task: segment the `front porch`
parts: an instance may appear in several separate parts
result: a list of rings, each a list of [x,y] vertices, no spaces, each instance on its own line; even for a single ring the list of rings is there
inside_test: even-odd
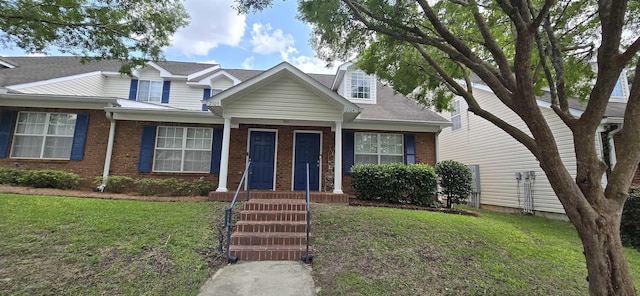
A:
[[[306,199],[305,191],[274,191],[254,190],[250,190],[250,199],[289,199],[302,200]],[[314,203],[348,203],[350,195],[346,194],[336,194],[329,192],[310,192],[310,201]],[[232,201],[235,192],[210,192],[208,200],[211,201]],[[241,201],[246,200],[246,191],[239,191],[238,200]]]

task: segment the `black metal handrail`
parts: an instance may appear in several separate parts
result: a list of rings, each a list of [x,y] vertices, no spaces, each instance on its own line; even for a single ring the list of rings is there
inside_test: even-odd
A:
[[[309,167],[309,163],[307,163],[306,166],[306,217],[307,221],[306,230],[306,254],[302,256],[302,261],[306,263],[311,263],[313,259],[313,256],[309,254],[309,246],[310,220],[311,216],[310,207],[310,194]]]
[[[229,263],[233,263],[237,262],[238,258],[230,255],[230,251],[231,235],[233,224],[233,207],[234,207],[243,184],[246,181],[248,185],[249,181],[250,172],[249,174],[251,163],[250,159],[247,163],[246,167],[235,194],[230,206],[225,210],[224,228],[226,231],[226,239],[227,237],[226,246],[226,257]],[[250,197],[250,189],[247,185],[246,196],[246,201],[249,201]],[[223,249],[222,248],[222,238],[220,238],[220,243],[219,250]]]

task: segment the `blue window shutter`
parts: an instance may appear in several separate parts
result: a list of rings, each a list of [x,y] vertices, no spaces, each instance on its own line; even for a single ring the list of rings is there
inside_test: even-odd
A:
[[[131,79],[129,95],[129,100],[133,100],[135,101],[137,97],[138,81],[137,79]]]
[[[86,139],[88,130],[89,118],[89,113],[79,113],[76,118],[76,122],[73,139],[70,157],[70,160],[82,160],[84,155]]]
[[[153,159],[153,154],[155,141],[156,131],[156,126],[148,125],[143,126],[139,157],[138,172],[143,173],[147,173],[151,172],[151,168]]]
[[[354,163],[354,132],[350,131],[345,131],[343,134],[343,170],[345,175],[350,175],[350,170]]]
[[[6,158],[8,153],[10,136],[13,129],[13,125],[17,112],[13,110],[3,110],[0,114],[0,158]]]
[[[211,160],[210,173],[219,173],[220,169],[221,155],[223,135],[223,128],[213,128],[213,137],[211,153]]]
[[[203,100],[205,100],[209,98],[211,93],[211,89],[207,88],[205,88],[203,92]],[[208,109],[204,103],[202,106],[202,111],[208,111]]]
[[[163,84],[162,94],[161,103],[167,103],[169,102],[169,98],[171,81],[164,81]]]
[[[416,154],[415,135],[413,134],[405,134],[404,136],[405,160],[405,164],[415,164],[416,162]]]

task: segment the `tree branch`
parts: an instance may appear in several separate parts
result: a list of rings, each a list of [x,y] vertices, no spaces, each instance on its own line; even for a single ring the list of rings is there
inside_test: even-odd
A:
[[[540,25],[545,18],[547,18],[550,9],[554,2],[553,0],[545,0],[544,4],[538,15],[533,21],[530,26],[531,30],[536,30]],[[534,12],[532,9],[531,11],[532,15]]]
[[[620,60],[617,63],[626,65],[636,54],[640,49],[640,37],[638,37],[627,49],[627,50],[616,58]]]

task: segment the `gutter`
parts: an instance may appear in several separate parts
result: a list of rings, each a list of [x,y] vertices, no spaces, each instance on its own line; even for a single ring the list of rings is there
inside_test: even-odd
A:
[[[105,187],[106,187],[110,169],[111,162],[114,143],[116,125],[116,121],[113,117],[112,112],[106,112],[106,117],[110,122],[110,126],[106,154],[103,172],[102,178],[102,182],[96,189],[96,191],[103,192]]]

